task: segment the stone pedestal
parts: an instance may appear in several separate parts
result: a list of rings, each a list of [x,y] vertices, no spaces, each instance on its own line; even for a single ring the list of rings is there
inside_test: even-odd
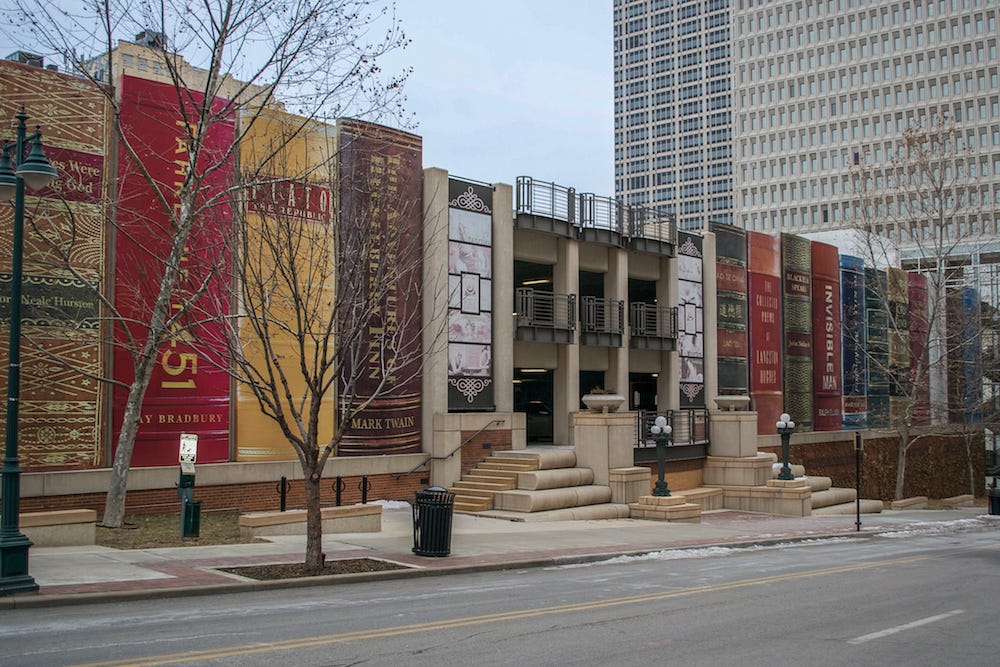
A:
[[[640,497],[649,493],[651,476],[649,468],[643,467],[612,468],[609,472],[613,503],[628,504],[637,502]]]
[[[727,457],[754,457],[757,453],[757,413],[741,411],[712,411],[710,415],[711,425],[711,440],[709,451],[710,456]]]
[[[638,502],[629,504],[631,518],[657,520],[673,522],[694,523],[700,523],[701,506],[697,504],[689,503],[683,495],[659,496],[646,495],[639,498]]]
[[[610,469],[629,468],[634,464],[633,444],[636,414],[629,412],[597,413],[587,412],[577,412],[572,415],[572,425],[578,466],[589,468],[594,472],[594,485],[610,486]]]
[[[789,516],[810,516],[812,508],[812,490],[804,480],[773,480],[767,480],[766,486],[734,486],[725,488],[725,508]]]
[[[703,471],[703,483],[707,486],[765,486],[772,475],[772,466],[771,457],[764,455],[744,457],[730,457],[710,456],[706,458]],[[715,424],[713,420],[713,440],[715,437]]]

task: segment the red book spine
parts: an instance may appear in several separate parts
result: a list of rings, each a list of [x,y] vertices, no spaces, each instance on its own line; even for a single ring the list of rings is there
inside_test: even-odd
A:
[[[812,307],[813,321],[813,355],[814,431],[840,430],[842,425],[841,402],[841,306],[839,272],[839,255],[836,247],[813,241],[811,248],[813,291]]]
[[[224,357],[193,341],[222,341],[221,323],[209,320],[179,332],[159,348],[150,383],[144,398],[140,427],[136,437],[132,466],[176,465],[181,432],[199,435],[197,462],[224,462],[229,460],[230,383],[228,374],[219,368]],[[157,199],[149,182],[122,148],[118,172],[120,190],[115,273],[115,304],[123,316],[135,322],[129,328],[139,342],[147,338],[150,314],[161,280],[170,245],[171,217]],[[184,124],[197,122],[193,107],[200,100],[196,91],[186,92],[192,108],[179,110],[176,89],[171,85],[125,76],[121,85],[122,131],[150,175],[173,208],[180,207],[177,194],[190,158],[184,138]],[[222,202],[198,217],[181,260],[182,276],[174,292],[170,316],[214,271],[204,306],[222,318],[228,314],[224,277],[229,274],[222,236],[230,226],[231,210]],[[206,135],[198,171],[206,174],[195,204],[199,206],[223,192],[232,176],[232,167],[205,171],[223,164],[235,138],[234,123],[231,119],[213,124]],[[127,349],[116,344],[114,359],[114,378],[128,387],[134,377],[133,360]],[[117,442],[129,390],[116,386],[113,401],[113,438]],[[211,105],[220,114],[225,102],[217,99]],[[120,328],[115,337],[120,344],[126,341]]]
[[[778,238],[757,232],[748,232],[748,267],[750,370],[750,391],[753,409],[758,412],[758,434],[774,434],[774,425],[783,410],[782,373],[782,290],[780,274],[780,247]]]

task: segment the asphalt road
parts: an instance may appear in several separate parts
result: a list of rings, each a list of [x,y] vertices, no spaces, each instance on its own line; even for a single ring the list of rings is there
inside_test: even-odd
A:
[[[996,637],[1000,580],[1000,530],[938,535],[829,540],[767,548],[679,551],[607,563],[231,595],[0,612],[1,665],[392,665],[476,666],[525,665],[995,665],[1000,644]]]

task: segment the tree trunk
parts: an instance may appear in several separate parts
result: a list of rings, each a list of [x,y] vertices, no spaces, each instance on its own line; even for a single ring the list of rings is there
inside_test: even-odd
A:
[[[145,393],[151,377],[158,345],[151,345],[148,341],[140,357],[134,380],[129,391],[116,448],[101,526],[112,528],[121,528],[124,522],[127,479],[134,447],[135,439],[141,420],[141,409]]]
[[[322,574],[325,556],[322,551],[321,481],[321,477],[316,462],[310,462],[309,469],[305,471],[306,512],[307,512],[305,569],[307,574],[312,575]]]
[[[899,500],[903,498],[906,460],[906,454],[908,448],[906,438],[900,433],[898,443],[896,481],[894,499]]]

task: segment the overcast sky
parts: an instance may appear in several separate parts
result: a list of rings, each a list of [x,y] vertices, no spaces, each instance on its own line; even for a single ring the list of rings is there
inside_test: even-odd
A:
[[[413,130],[424,138],[424,166],[445,168],[453,175],[482,181],[511,183],[521,174],[601,195],[613,195],[612,9],[610,0],[396,0],[397,13],[412,44],[399,57],[414,68],[407,85],[408,109],[415,113],[418,126]]]
[[[603,0],[396,0],[396,11],[411,44],[384,63],[390,71],[409,65],[414,69],[406,87],[407,109],[415,114],[416,128],[408,128],[423,136],[424,166],[446,168],[452,175],[488,182],[514,183],[516,176],[526,175],[600,195],[613,196],[612,2]],[[5,27],[0,32],[3,57],[15,49]],[[74,6],[78,0],[64,0]]]

